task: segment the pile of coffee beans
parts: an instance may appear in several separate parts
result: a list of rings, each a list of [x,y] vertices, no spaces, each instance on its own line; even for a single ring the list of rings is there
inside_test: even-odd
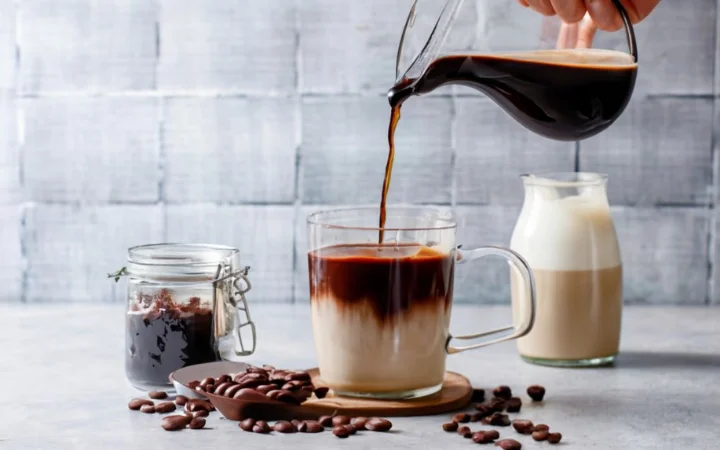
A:
[[[544,424],[534,425],[531,421],[522,419],[510,420],[508,413],[519,413],[522,407],[522,400],[518,397],[513,397],[512,391],[509,386],[502,385],[497,387],[492,391],[493,397],[485,403],[485,391],[481,389],[474,389],[472,395],[472,401],[477,412],[471,414],[464,412],[455,414],[449,422],[442,425],[444,432],[456,432],[461,436],[479,444],[487,444],[491,443],[505,450],[519,450],[523,447],[519,441],[512,439],[500,439],[500,433],[495,430],[482,430],[474,431],[463,423],[481,422],[486,425],[504,427],[511,426],[519,433],[523,435],[531,435],[535,441],[546,441],[552,444],[558,444],[562,438],[561,433],[550,433],[549,427]],[[545,388],[539,385],[533,385],[527,388],[527,394],[535,403],[543,400],[545,393]]]
[[[233,374],[225,374],[215,378],[209,377],[202,380],[196,380],[189,383],[188,387],[202,393],[207,393],[237,399],[252,401],[262,400],[262,396],[285,403],[296,405],[300,405],[313,395],[320,399],[325,397],[329,391],[327,387],[315,387],[308,372],[282,369],[277,369],[272,366],[266,365],[262,367],[249,366],[244,373]]]
[[[316,433],[323,432],[327,428],[332,430],[333,435],[339,438],[346,438],[357,433],[359,431],[369,431],[382,432],[389,431],[392,427],[392,423],[387,419],[375,417],[370,418],[364,417],[353,417],[341,415],[319,417],[319,421],[308,420],[279,421],[271,426],[265,421],[248,418],[240,422],[238,425],[243,431],[265,434],[273,432],[282,433]]]
[[[181,430],[187,427],[194,429],[199,429],[204,428],[206,422],[205,418],[210,412],[215,410],[211,403],[204,400],[196,399],[190,399],[179,394],[173,401],[167,401],[156,403],[151,400],[139,398],[132,399],[128,404],[128,408],[132,410],[138,410],[144,413],[151,414],[157,413],[164,414],[176,411],[178,406],[184,406],[185,414],[181,415],[174,415],[163,417],[161,424],[162,428],[168,431],[174,431]],[[161,391],[152,391],[147,394],[152,399],[160,400],[168,398],[168,393]]]

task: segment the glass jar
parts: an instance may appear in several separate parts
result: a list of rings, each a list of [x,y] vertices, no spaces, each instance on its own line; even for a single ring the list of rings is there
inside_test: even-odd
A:
[[[528,334],[517,341],[520,354],[526,361],[544,365],[574,367],[612,364],[619,349],[622,306],[622,265],[618,240],[606,193],[607,175],[592,173],[552,173],[523,176],[525,200],[512,237],[511,248],[523,256],[528,262],[534,273],[537,293],[537,310],[534,327]],[[524,291],[519,287],[513,290],[513,301],[519,301]]]
[[[133,386],[143,390],[166,389],[170,386],[169,374],[182,367],[252,354],[256,345],[255,325],[251,320],[245,294],[251,287],[247,275],[249,267],[240,267],[239,250],[231,247],[196,244],[154,244],[129,248],[128,252],[127,281],[126,339],[125,366],[127,378]],[[241,331],[247,327],[253,342],[246,347]]]

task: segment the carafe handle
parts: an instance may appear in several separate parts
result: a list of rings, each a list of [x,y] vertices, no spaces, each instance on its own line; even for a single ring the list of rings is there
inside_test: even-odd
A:
[[[520,323],[470,335],[456,336],[449,335],[446,345],[447,354],[452,354],[479,348],[524,336],[532,329],[534,323],[536,311],[536,293],[534,277],[529,265],[521,255],[511,250],[503,248],[490,246],[484,246],[469,250],[458,250],[458,264],[463,264],[490,255],[504,257],[519,272],[522,277],[527,294],[524,298],[523,304],[518,305],[522,313]],[[450,345],[453,339],[462,340],[470,340],[480,338],[487,338],[480,342],[462,347],[455,347]]]

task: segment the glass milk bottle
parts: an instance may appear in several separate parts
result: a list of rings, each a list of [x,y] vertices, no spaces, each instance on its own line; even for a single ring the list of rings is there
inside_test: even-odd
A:
[[[537,293],[537,312],[534,326],[528,335],[519,339],[517,345],[522,358],[529,362],[545,365],[574,367],[607,365],[613,363],[619,349],[622,303],[622,265],[617,237],[606,194],[607,176],[593,173],[552,173],[537,175],[524,175],[525,200],[511,239],[511,249],[522,255],[529,263],[535,276]],[[519,280],[513,280],[512,301],[519,307],[524,293]]]

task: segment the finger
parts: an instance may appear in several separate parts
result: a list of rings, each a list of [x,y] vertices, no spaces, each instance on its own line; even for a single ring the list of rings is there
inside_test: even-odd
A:
[[[611,0],[585,0],[585,5],[590,16],[597,26],[599,28],[605,31],[616,31],[623,27],[623,24],[617,9]]]
[[[582,21],[579,28],[579,32],[577,44],[576,48],[592,48],[594,37],[596,33],[598,28],[594,21],[588,17]]]
[[[550,16],[555,15],[555,11],[552,5],[550,0],[526,0],[529,5],[529,7],[535,11],[540,13],[544,15]]]
[[[564,22],[573,23],[580,21],[585,13],[586,12],[584,0],[551,0],[551,3],[556,13]]]
[[[655,7],[659,4],[660,0],[634,0],[636,1],[621,0],[621,1],[632,23],[637,23],[646,18]]]
[[[574,48],[576,42],[578,38],[578,31],[579,27],[577,23],[570,24],[562,22],[564,23],[561,26],[556,45],[556,48],[561,49],[570,48]]]

